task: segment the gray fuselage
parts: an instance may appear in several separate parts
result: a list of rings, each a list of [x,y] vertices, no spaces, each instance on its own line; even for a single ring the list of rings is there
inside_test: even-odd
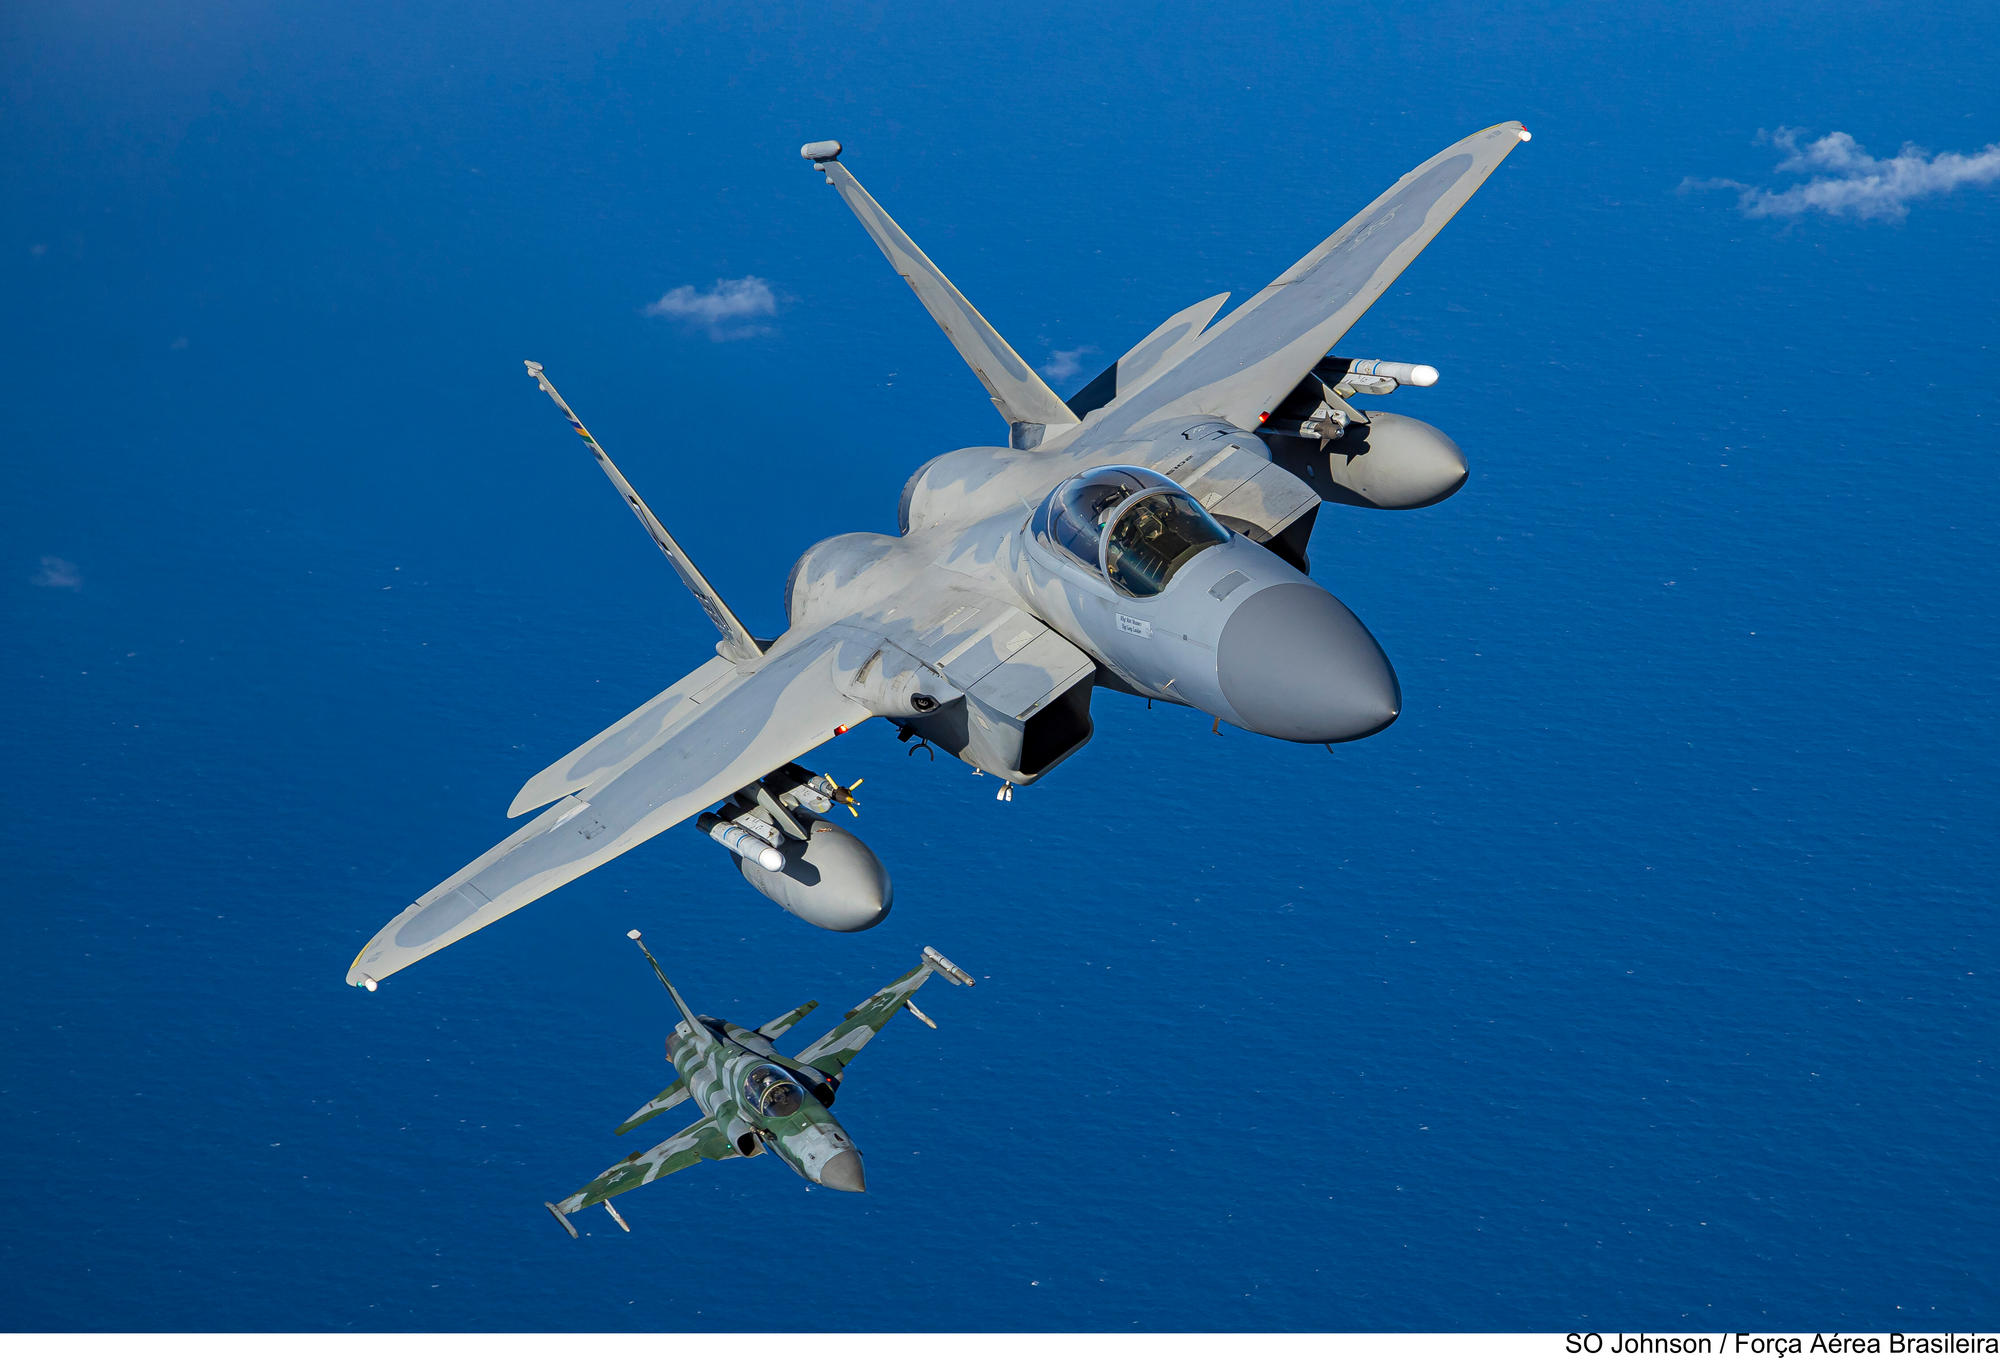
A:
[[[1402,702],[1394,671],[1374,637],[1336,597],[1277,552],[1240,531],[1190,556],[1157,593],[1139,597],[1117,588],[1103,571],[1032,531],[1038,505],[1071,477],[1111,464],[1146,469],[1170,480],[1220,456],[1252,454],[1268,466],[1271,455],[1255,434],[1207,419],[1177,421],[1105,444],[1086,437],[1056,449],[965,448],[934,459],[910,478],[900,510],[901,536],[853,532],[824,540],[808,551],[793,570],[786,601],[791,629],[803,632],[869,610],[919,579],[1007,601],[1034,615],[1096,661],[1099,684],[1155,700],[1191,706],[1249,731],[1299,742],[1340,742],[1372,735],[1393,722]]]

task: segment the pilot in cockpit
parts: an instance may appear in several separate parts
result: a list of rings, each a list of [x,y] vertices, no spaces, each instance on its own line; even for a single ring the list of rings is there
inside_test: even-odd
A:
[[[803,1092],[786,1074],[771,1066],[761,1066],[752,1070],[745,1082],[745,1093],[758,1111],[768,1117],[782,1118],[797,1112],[803,1102]]]

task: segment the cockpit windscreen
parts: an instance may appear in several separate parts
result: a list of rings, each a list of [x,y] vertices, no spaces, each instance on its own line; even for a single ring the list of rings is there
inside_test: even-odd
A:
[[[1186,562],[1202,550],[1228,540],[1228,535],[1189,494],[1176,488],[1135,496],[1118,512],[1108,532],[1104,553],[1106,575],[1113,585],[1131,596],[1144,597],[1158,594]]]
[[[1229,537],[1187,492],[1160,474],[1139,467],[1104,466],[1064,481],[1051,492],[1033,517],[1032,531],[1037,541],[1087,569],[1104,573],[1118,589],[1131,596],[1157,594],[1192,555]]]
[[[772,1066],[759,1066],[751,1071],[745,1080],[745,1094],[754,1108],[767,1117],[782,1118],[798,1112],[803,1102],[803,1091],[787,1074]]]

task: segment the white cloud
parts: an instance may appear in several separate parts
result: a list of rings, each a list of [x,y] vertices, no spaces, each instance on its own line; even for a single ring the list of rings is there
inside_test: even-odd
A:
[[[755,318],[772,316],[778,311],[778,299],[767,281],[754,275],[735,279],[718,279],[710,289],[698,289],[685,284],[670,291],[644,309],[647,316],[669,317],[705,330],[711,339],[719,341],[742,339],[769,333],[772,327],[756,323]]]
[[[1907,215],[1909,202],[1964,187],[2000,182],[2000,143],[1989,144],[1974,155],[1946,152],[1933,155],[1907,142],[1894,158],[1873,158],[1847,133],[1836,131],[1802,146],[1799,141],[1803,129],[1781,128],[1760,136],[1785,154],[1776,171],[1811,178],[1779,190],[1729,180],[1685,181],[1682,188],[1729,188],[1739,191],[1738,207],[1746,216],[1757,218],[1795,218],[1812,211],[1863,219],[1900,220]]]
[[[82,588],[81,574],[76,564],[55,556],[42,556],[38,571],[31,577],[32,584],[41,587],[76,591]]]
[[[1053,351],[1040,367],[1041,373],[1051,381],[1062,382],[1071,379],[1084,369],[1081,361],[1085,356],[1096,352],[1096,346],[1084,346],[1077,349]]]

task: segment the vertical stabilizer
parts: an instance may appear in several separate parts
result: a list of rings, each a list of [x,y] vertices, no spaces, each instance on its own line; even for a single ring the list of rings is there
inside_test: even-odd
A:
[[[640,932],[635,929],[628,932],[628,937],[636,943],[647,959],[653,970],[691,1030],[691,1036],[697,1044],[701,1043],[710,1033],[666,977],[660,966],[643,941]]]
[[[722,635],[717,651],[734,662],[748,662],[762,655],[762,647],[728,606],[622,474],[545,375],[542,364],[524,360],[527,371],[554,402],[595,457],[597,463]]]
[[[976,375],[1010,426],[1012,447],[1033,448],[1051,434],[1077,424],[1075,415],[838,161],[842,148],[837,141],[808,143],[800,152],[825,176]]]

